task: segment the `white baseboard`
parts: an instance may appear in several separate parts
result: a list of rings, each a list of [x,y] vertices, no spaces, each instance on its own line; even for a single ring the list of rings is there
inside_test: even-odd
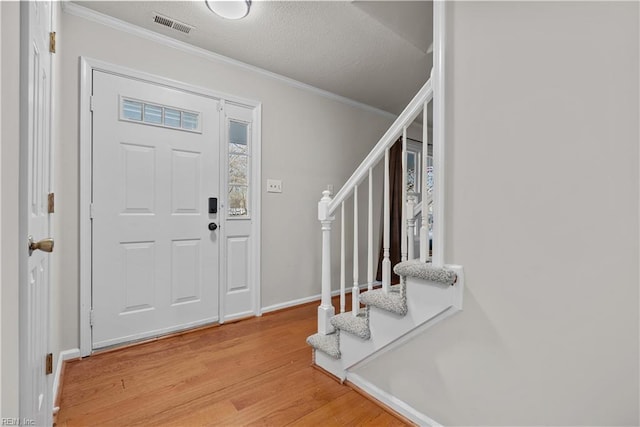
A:
[[[264,307],[260,310],[262,314],[275,311],[300,305],[312,302],[321,300],[321,294],[317,294],[308,297],[292,300]],[[332,297],[340,295],[340,290],[335,290],[331,292]],[[366,290],[369,286],[366,284],[361,284],[360,287],[361,290]],[[349,288],[345,290],[346,295],[347,294],[352,292],[352,288]]]
[[[421,426],[430,427],[442,427],[442,425],[409,405],[405,402],[372,384],[356,374],[348,372],[347,375],[347,380],[360,389],[401,415],[405,417],[409,420]]]
[[[260,310],[263,314],[295,306],[305,304],[310,302],[317,301],[321,299],[321,295],[319,294],[308,297],[292,300],[264,307]]]
[[[60,352],[57,358],[56,369],[54,375],[52,391],[53,400],[54,404],[58,401],[58,395],[60,387],[61,375],[63,363],[68,360],[79,358],[81,357],[80,348],[75,348],[73,349],[65,350]],[[56,414],[60,408],[57,406],[53,408],[53,413]]]

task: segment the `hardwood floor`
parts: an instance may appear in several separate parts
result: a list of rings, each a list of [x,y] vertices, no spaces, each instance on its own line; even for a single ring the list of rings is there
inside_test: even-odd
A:
[[[66,364],[56,426],[97,426],[162,425],[185,426],[214,425],[325,426],[383,425],[387,426],[406,425],[403,421],[350,388],[311,366],[311,350],[305,343],[306,337],[315,331],[317,302],[218,327],[213,327],[97,355]]]

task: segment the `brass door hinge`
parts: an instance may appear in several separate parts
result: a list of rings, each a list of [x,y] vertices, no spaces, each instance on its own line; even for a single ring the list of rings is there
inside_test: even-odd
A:
[[[53,357],[52,353],[50,353],[46,355],[45,370],[46,375],[49,375],[53,373]]]
[[[49,46],[51,54],[52,53],[56,53],[56,32],[50,32],[49,37],[50,35],[50,46]]]
[[[55,198],[54,193],[49,193],[48,196],[48,213],[54,213],[55,211]]]

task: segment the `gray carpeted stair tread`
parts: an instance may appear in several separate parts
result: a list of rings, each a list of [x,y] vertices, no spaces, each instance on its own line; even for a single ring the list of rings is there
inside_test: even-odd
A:
[[[410,260],[399,263],[394,267],[394,271],[397,275],[407,277],[412,277],[448,285],[452,285],[457,281],[457,276],[455,272],[449,269],[442,267],[435,267],[428,263],[422,262],[419,260]]]
[[[360,297],[360,301],[364,304],[382,309],[404,316],[407,312],[407,306],[405,293],[402,287],[405,285],[398,285],[396,286],[392,286],[389,293],[385,293],[382,289],[376,289],[363,293]]]
[[[348,332],[365,340],[370,339],[370,333],[367,310],[365,309],[360,312],[357,316],[353,316],[352,312],[341,313],[335,316],[331,319],[331,324],[336,328]]]
[[[339,331],[335,331],[337,332],[331,334],[325,335],[317,333],[308,337],[306,341],[310,346],[317,350],[319,350],[336,359],[340,359],[341,355],[339,345]]]

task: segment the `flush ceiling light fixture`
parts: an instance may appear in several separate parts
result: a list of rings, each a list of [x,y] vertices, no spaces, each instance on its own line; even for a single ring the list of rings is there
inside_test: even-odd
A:
[[[236,20],[243,18],[248,15],[251,4],[251,0],[205,0],[207,7],[216,14],[226,19]]]

